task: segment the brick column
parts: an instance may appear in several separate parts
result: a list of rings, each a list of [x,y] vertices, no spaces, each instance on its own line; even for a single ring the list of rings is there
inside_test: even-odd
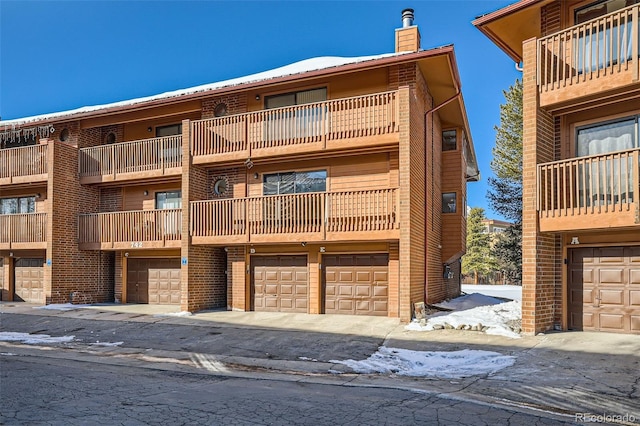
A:
[[[400,320],[408,323],[411,319],[411,247],[411,196],[410,163],[411,148],[410,143],[410,88],[405,86],[400,88],[398,92],[399,126],[400,130],[399,137],[399,216],[400,229],[399,246],[399,270],[398,307]]]
[[[182,199],[181,282],[181,310],[193,311],[227,306],[227,282],[225,272],[227,268],[226,253],[222,247],[213,247],[202,245],[192,246],[189,230],[190,218],[190,202],[208,199],[209,180],[207,170],[193,165],[190,153],[190,120],[182,120],[182,152],[183,156],[182,167]]]
[[[537,39],[533,38],[523,42],[523,127],[523,232],[522,243],[523,263],[522,330],[526,333],[538,333],[552,328],[554,319],[556,275],[556,237],[552,234],[540,234],[538,224],[537,201],[537,164],[554,161],[554,121],[552,115],[540,109],[536,76],[537,67],[536,60]]]

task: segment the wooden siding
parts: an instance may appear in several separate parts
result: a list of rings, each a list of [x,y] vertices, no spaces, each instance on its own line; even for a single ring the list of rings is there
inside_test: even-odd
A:
[[[31,146],[3,149],[0,150],[0,185],[6,185],[18,183],[30,183],[40,181],[46,181],[48,172],[48,144],[40,144]]]
[[[450,262],[461,256],[464,252],[466,244],[465,238],[466,234],[465,206],[466,190],[466,165],[462,153],[463,146],[462,133],[462,129],[457,129],[457,149],[452,151],[446,151],[442,152],[442,193],[456,192],[456,213],[450,213],[442,214],[442,260],[446,262]]]
[[[196,201],[191,203],[190,232],[194,244],[237,244],[273,242],[320,242],[324,241],[397,239],[399,225],[397,217],[397,198],[395,189],[382,189],[373,191],[358,191],[322,193],[312,193],[206,201]]]
[[[78,172],[81,179],[81,183],[85,184],[143,179],[166,176],[179,176],[182,172],[182,136],[165,137],[118,143],[81,149]]]
[[[145,185],[129,186],[123,187],[123,191],[122,210],[128,211],[133,210],[152,210],[156,209],[156,193],[170,191],[179,191],[180,189],[179,183],[150,184]],[[145,190],[147,193],[145,196]]]

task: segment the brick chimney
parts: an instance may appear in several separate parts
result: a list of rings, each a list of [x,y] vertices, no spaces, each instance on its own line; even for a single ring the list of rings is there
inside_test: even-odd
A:
[[[414,10],[409,8],[402,11],[402,28],[396,29],[395,32],[395,52],[404,52],[411,51],[416,52],[420,50],[420,34],[417,26],[413,24],[414,14]]]

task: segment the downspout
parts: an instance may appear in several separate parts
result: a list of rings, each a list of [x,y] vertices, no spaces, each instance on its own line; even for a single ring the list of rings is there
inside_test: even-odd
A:
[[[425,182],[425,204],[426,202],[426,190],[427,192],[426,181],[428,164],[427,147],[427,128],[428,116],[431,116],[431,129],[433,133],[433,113],[455,100],[461,96],[461,91],[458,89],[455,95],[446,100],[437,106],[433,108],[433,98],[431,98],[431,109],[430,109],[424,113],[424,160]],[[425,305],[427,302],[428,272],[428,227],[426,221],[427,217],[427,213],[425,210],[425,217],[424,240],[425,250],[424,267],[425,281],[423,289],[423,298]],[[434,138],[432,134],[431,143],[432,162],[433,162]],[[431,192],[432,199],[430,205],[431,213],[433,217],[433,190]],[[432,178],[431,183],[433,189],[433,167],[431,167]],[[433,218],[430,223],[433,228]]]

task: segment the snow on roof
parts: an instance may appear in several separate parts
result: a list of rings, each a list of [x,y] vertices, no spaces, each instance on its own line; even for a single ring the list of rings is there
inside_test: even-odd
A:
[[[66,111],[45,114],[16,119],[0,121],[0,126],[17,126],[33,122],[55,119],[71,118],[75,115],[113,108],[130,106],[157,100],[175,98],[187,95],[211,91],[218,89],[269,80],[282,77],[352,64],[408,54],[413,52],[394,53],[355,57],[334,57],[330,56],[311,58],[273,69],[246,76],[163,93],[155,95],[100,105],[88,106]]]

